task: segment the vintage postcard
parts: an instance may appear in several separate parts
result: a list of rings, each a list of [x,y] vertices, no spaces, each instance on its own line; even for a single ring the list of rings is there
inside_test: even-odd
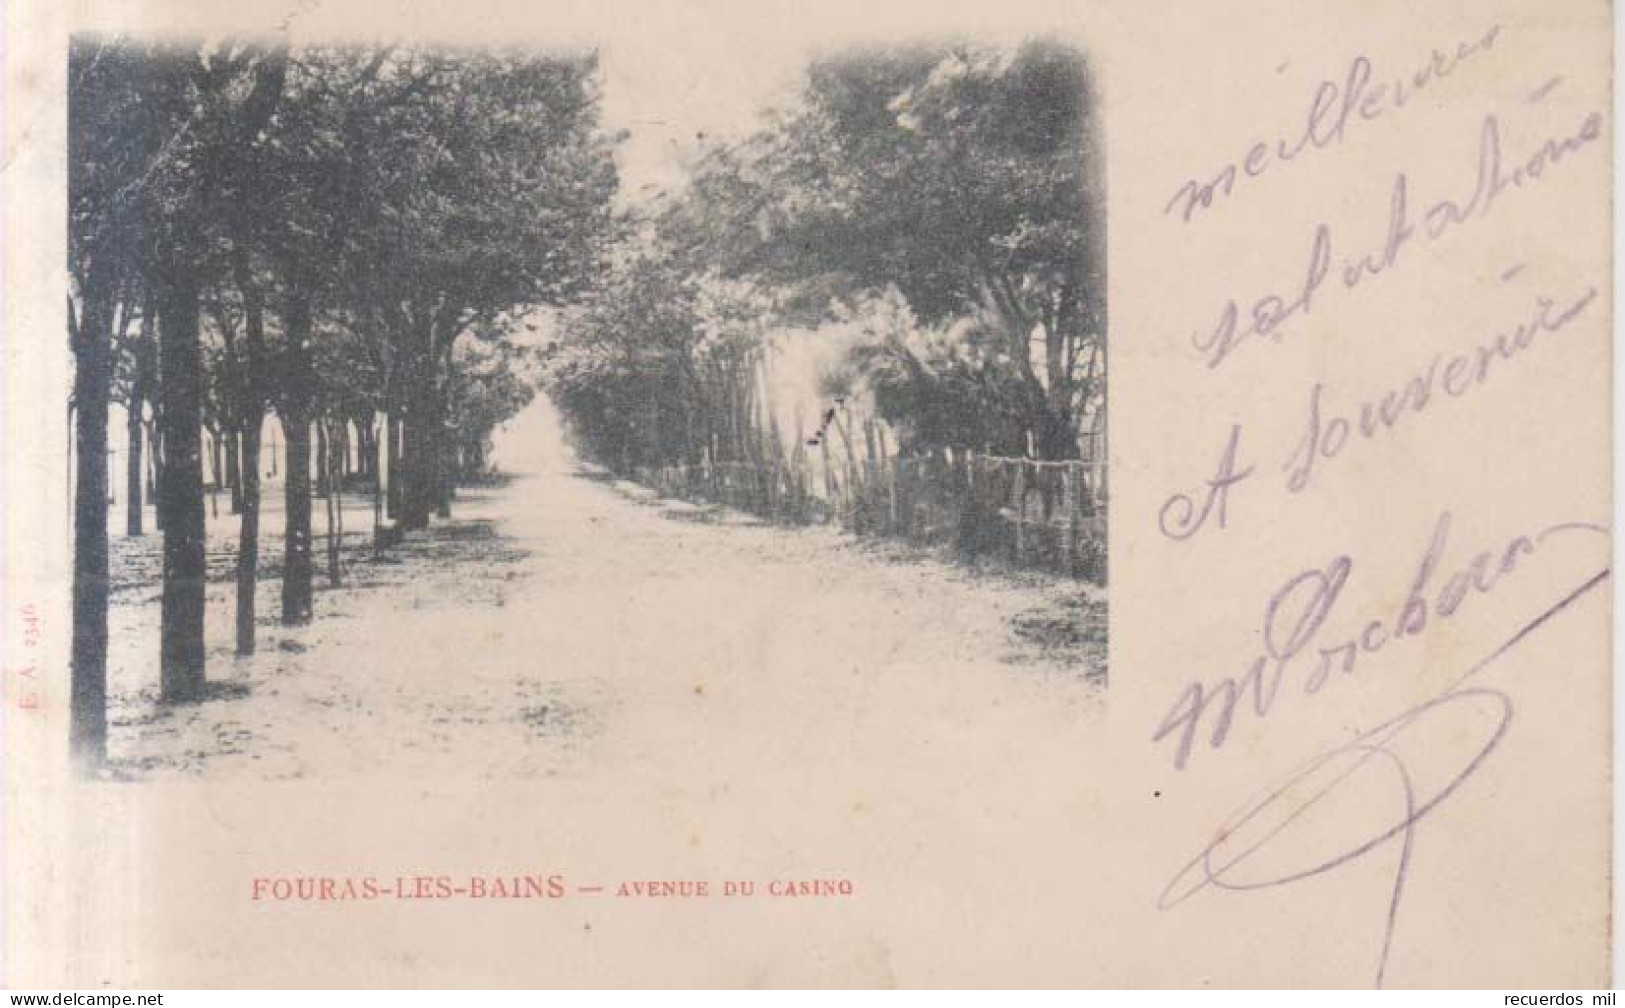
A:
[[[1341,0],[672,2],[27,0],[5,9],[3,188],[4,981],[18,987],[1606,987],[1611,980],[1611,6],[1599,0]]]

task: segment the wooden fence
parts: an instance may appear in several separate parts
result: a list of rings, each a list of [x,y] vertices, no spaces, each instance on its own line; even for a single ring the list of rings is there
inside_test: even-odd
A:
[[[865,424],[862,429],[866,451],[831,452],[828,441],[814,447],[799,447],[786,458],[764,452],[761,461],[714,461],[708,452],[695,464],[636,469],[633,478],[668,497],[735,507],[779,524],[833,524],[859,535],[888,536],[923,544],[948,544],[967,557],[1000,557],[1020,567],[1037,568],[1104,583],[1106,575],[1106,517],[1102,461],[1048,461],[944,450],[925,455],[887,455],[883,425]]]

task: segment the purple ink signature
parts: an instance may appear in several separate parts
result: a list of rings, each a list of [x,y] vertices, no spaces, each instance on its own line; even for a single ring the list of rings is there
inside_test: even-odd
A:
[[[1399,849],[1383,922],[1374,985],[1383,987],[1409,871],[1416,827],[1475,775],[1506,736],[1515,708],[1506,692],[1472,684],[1474,678],[1611,577],[1610,568],[1593,574],[1525,624],[1437,694],[1343,744],[1333,746],[1304,761],[1228,816],[1213,832],[1213,839],[1175,875],[1159,897],[1159,909],[1173,908],[1209,886],[1234,892],[1281,887],[1329,873],[1393,844]],[[1293,845],[1315,837],[1315,811],[1375,777],[1385,780],[1394,798],[1391,807],[1362,806],[1365,815],[1354,832],[1336,828],[1330,849],[1306,854]],[[1270,602],[1265,623],[1275,620],[1279,605],[1302,584],[1321,585],[1293,631],[1296,654],[1312,639],[1346,583],[1353,562],[1340,556],[1323,571],[1311,571],[1290,580]],[[1520,557],[1559,532],[1608,530],[1590,523],[1570,522],[1552,526],[1532,538],[1516,537],[1503,554],[1499,570],[1491,575],[1493,554],[1485,551],[1470,566],[1472,587],[1486,594]],[[1442,513],[1408,600],[1392,628],[1381,631],[1383,644],[1406,626],[1406,612],[1423,614],[1411,632],[1425,632],[1426,610],[1413,608],[1436,566],[1448,533],[1450,516]],[[1155,738],[1165,738],[1176,723],[1188,725],[1175,765],[1183,767],[1197,720],[1206,708],[1199,692],[1191,721],[1166,719]],[[1372,633],[1381,621],[1373,621],[1346,646],[1345,671],[1351,671],[1354,653],[1381,649]],[[1322,663],[1305,683],[1306,692],[1317,692],[1324,683],[1330,657],[1341,649],[1321,649]],[[1212,743],[1221,747],[1238,695],[1231,689]],[[1286,663],[1280,661],[1268,694],[1271,703]],[[1269,651],[1279,649],[1267,625],[1265,635]],[[1448,604],[1459,605],[1468,588],[1464,585]],[[1262,658],[1254,667],[1262,690]]]

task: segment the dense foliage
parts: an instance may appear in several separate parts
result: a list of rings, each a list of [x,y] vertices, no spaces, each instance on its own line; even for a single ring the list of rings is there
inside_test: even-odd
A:
[[[739,143],[714,147],[697,164],[690,183],[650,225],[660,258],[679,277],[731,278],[770,292],[778,325],[808,325],[872,309],[871,339],[854,348],[848,365],[913,448],[971,448],[1072,459],[1101,412],[1105,360],[1102,208],[1089,69],[1076,50],[1037,41],[1014,49],[938,46],[850,54],[811,65],[798,104],[770,115],[765,129]],[[669,327],[696,324],[664,317],[640,330],[636,319],[597,316],[567,333],[575,360],[563,385],[585,428],[629,439],[625,409],[603,412],[641,367],[653,385],[714,369],[714,347],[670,337]],[[655,356],[602,361],[604,387],[586,389],[580,358],[631,340],[665,348]],[[671,355],[683,344],[691,347],[686,364]]]
[[[117,394],[129,418],[130,534],[141,534],[141,447],[158,470],[156,518],[164,533],[162,694],[170,702],[203,696],[203,429],[225,444],[234,503],[242,512],[237,621],[239,654],[254,650],[260,431],[269,410],[284,433],[286,520],[281,619],[296,624],[311,618],[313,433],[319,458],[331,461],[355,439],[381,504],[387,490],[399,526],[416,529],[449,508],[452,480],[482,468],[490,431],[529,401],[534,384],[515,336],[530,311],[579,301],[594,282],[616,231],[614,137],[600,128],[597,60],[590,54],[443,51],[406,46],[276,48],[230,41],[194,47],[81,36],[70,54],[69,163],[70,340],[74,353],[77,451],[74,695],[74,748],[92,766],[105,751],[107,556],[105,459],[110,399]],[[316,477],[325,491],[338,476],[325,463]]]

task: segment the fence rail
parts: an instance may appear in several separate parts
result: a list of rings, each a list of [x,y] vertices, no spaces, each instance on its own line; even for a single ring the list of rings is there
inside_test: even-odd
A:
[[[886,457],[883,451],[843,460],[799,450],[789,458],[754,461],[714,461],[707,455],[695,464],[636,468],[631,477],[665,496],[737,508],[781,524],[832,524],[859,535],[888,536],[923,544],[949,544],[967,557],[1001,556],[1017,566],[1047,570],[1104,583],[1106,572],[1106,510],[1099,462],[1035,460],[947,450],[926,455]]]

